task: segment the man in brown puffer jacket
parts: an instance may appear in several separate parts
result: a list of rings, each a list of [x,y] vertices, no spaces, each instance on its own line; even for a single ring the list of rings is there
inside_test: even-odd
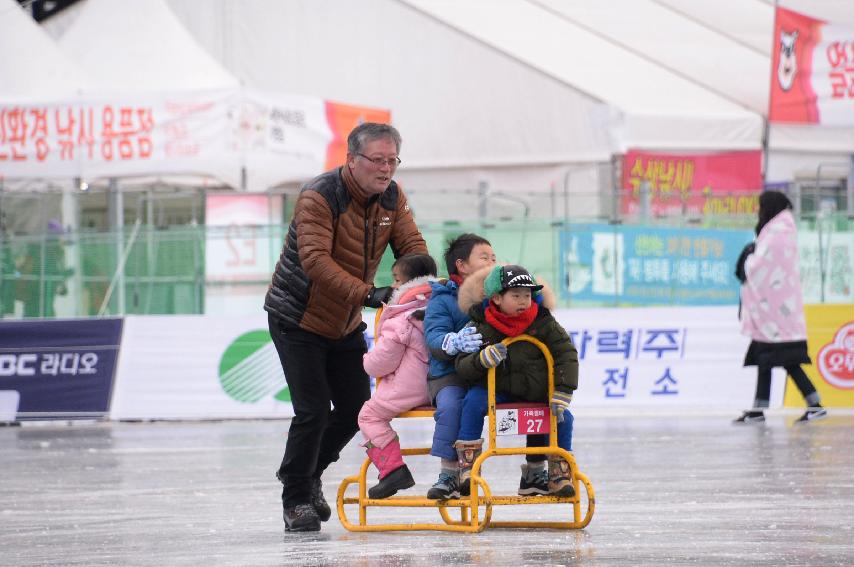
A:
[[[375,288],[372,282],[387,245],[391,244],[395,257],[410,253],[427,254],[427,247],[413,219],[403,190],[391,179],[399,164],[400,134],[389,124],[364,123],[349,133],[346,165],[318,176],[304,186],[299,195],[290,227],[265,300],[271,336],[282,364],[295,414],[290,426],[284,457],[276,475],[282,483],[283,517],[287,531],[317,531],[332,513],[322,494],[321,475],[358,430],[357,417],[364,402],[370,398],[370,381],[362,365],[362,355],[367,350],[361,313],[363,306],[378,307],[391,296],[391,287]]]

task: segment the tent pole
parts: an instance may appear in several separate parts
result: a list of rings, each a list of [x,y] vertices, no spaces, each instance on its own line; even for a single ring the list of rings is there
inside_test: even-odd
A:
[[[125,315],[125,290],[124,263],[120,260],[125,256],[124,249],[124,213],[123,196],[118,186],[117,179],[113,177],[109,179],[109,190],[110,228],[115,237],[116,261],[116,271],[113,278],[113,287],[117,287],[116,294],[117,306],[114,314]],[[101,307],[99,315],[104,313],[107,305],[108,295]]]

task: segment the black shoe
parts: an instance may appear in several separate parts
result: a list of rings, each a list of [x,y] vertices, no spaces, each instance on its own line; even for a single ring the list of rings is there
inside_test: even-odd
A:
[[[813,408],[809,408],[801,417],[796,420],[796,423],[803,423],[818,420],[827,417],[827,410],[820,406]]]
[[[313,478],[310,493],[310,501],[314,508],[319,518],[323,523],[329,520],[331,516],[331,509],[324,497],[322,490],[322,483],[320,478]]]
[[[297,532],[320,531],[321,527],[320,519],[313,505],[309,503],[304,503],[289,507],[283,507],[283,515],[286,531]]]
[[[407,466],[402,465],[381,479],[378,484],[372,487],[368,491],[368,496],[372,499],[382,499],[390,497],[399,491],[414,486],[415,482]]]
[[[548,472],[544,464],[536,468],[531,468],[529,464],[522,464],[522,475],[520,481],[518,493],[520,496],[549,495],[548,476]]]
[[[738,424],[760,423],[765,422],[765,417],[763,411],[745,411],[741,416],[733,421],[733,423]]]
[[[436,483],[430,488],[427,494],[427,498],[433,500],[446,500],[460,497],[459,486],[459,481],[457,475],[452,475],[445,472],[441,472]]]

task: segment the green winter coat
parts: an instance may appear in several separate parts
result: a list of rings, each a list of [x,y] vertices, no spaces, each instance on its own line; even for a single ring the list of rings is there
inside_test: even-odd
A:
[[[508,356],[496,369],[496,392],[533,402],[548,402],[548,377],[546,361],[539,348],[530,342],[520,341],[508,346]],[[546,308],[540,305],[535,319],[525,332],[543,343],[550,351],[554,360],[554,371],[555,389],[571,394],[578,386],[578,357],[576,349],[567,333]],[[458,356],[455,363],[458,377],[469,384],[487,387],[488,370],[482,366],[477,352]],[[483,346],[501,342],[507,336],[485,321],[484,305],[477,304],[470,307],[469,312],[472,322],[483,337]]]

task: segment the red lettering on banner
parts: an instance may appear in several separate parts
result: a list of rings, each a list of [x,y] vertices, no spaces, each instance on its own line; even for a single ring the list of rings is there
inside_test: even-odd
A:
[[[113,138],[116,136],[113,130],[114,112],[112,106],[107,105],[102,109],[101,154],[106,161],[112,161],[113,157]]]
[[[98,104],[87,107],[63,106],[0,106],[0,162],[31,160],[35,162],[87,160],[103,159],[107,161],[151,158],[153,154],[153,133],[155,125],[152,107],[120,106]],[[74,155],[78,147],[81,153]]]
[[[5,161],[9,160],[18,161],[25,161],[27,158],[26,153],[27,131],[27,121],[26,110],[21,108],[12,108],[10,109],[5,109],[0,117],[2,121],[2,136],[0,136],[0,145],[8,145],[11,153],[0,153],[0,160]]]
[[[128,107],[121,107],[119,110],[119,125],[120,129],[118,133],[119,141],[118,145],[120,158],[124,160],[133,158],[133,146],[130,138],[133,133],[133,109]]]
[[[151,137],[151,133],[154,128],[154,122],[152,109],[150,108],[138,108],[137,111],[140,127],[140,135],[138,139],[139,149],[139,154],[141,158],[147,158],[151,157],[153,148]]]
[[[94,128],[94,113],[92,108],[79,108],[79,127],[77,139],[77,145],[82,148],[85,144],[88,150],[87,154],[89,159],[94,159],[94,149],[95,145]]]
[[[41,162],[44,161],[49,153],[49,145],[47,141],[48,132],[47,123],[47,108],[33,108],[29,110],[32,118],[32,129],[29,136],[35,140],[36,152],[36,159]]]
[[[153,148],[152,140],[150,135],[154,127],[153,114],[151,108],[142,108],[122,107],[118,108],[118,121],[116,121],[116,112],[112,106],[107,105],[103,107],[102,118],[102,157],[108,161],[112,161],[117,149],[118,157],[123,160],[128,160],[137,157],[145,159],[151,157]],[[134,145],[134,138],[136,138],[136,149]],[[136,114],[137,121],[133,120]]]
[[[829,44],[826,50],[826,54],[827,60],[832,69],[828,74],[831,86],[831,95],[833,99],[848,98],[854,98],[854,42],[850,41],[836,41]]]
[[[55,118],[55,123],[60,151],[60,160],[74,160],[74,149],[75,145],[74,138],[74,128],[75,122],[73,110],[71,107],[63,109],[57,109],[54,114]],[[63,114],[67,115],[67,123],[63,124]]]

